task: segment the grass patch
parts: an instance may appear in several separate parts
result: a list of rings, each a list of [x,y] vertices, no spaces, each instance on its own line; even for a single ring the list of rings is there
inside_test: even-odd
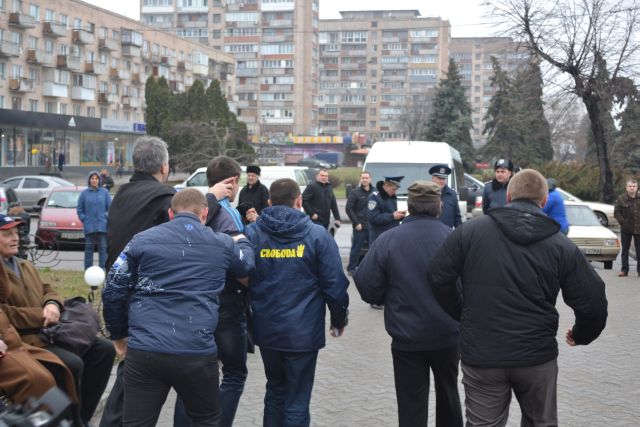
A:
[[[60,270],[53,270],[46,268],[44,269],[39,269],[39,273],[43,281],[50,284],[60,295],[63,300],[71,297],[81,296],[86,298],[90,291],[89,287],[84,280],[84,271]],[[95,292],[96,301],[100,300],[100,292]]]
[[[356,167],[341,167],[329,171],[330,180],[333,186],[336,198],[346,198],[345,184],[349,183],[353,185],[354,187],[358,185],[362,168]]]

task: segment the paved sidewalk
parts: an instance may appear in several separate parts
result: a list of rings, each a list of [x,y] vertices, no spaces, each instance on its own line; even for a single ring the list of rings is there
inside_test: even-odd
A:
[[[606,282],[609,305],[608,325],[601,337],[589,346],[569,347],[563,341],[564,331],[572,325],[573,315],[560,296],[557,303],[560,314],[558,401],[559,399],[559,424],[563,426],[591,426],[595,427],[636,426],[640,424],[640,365],[635,361],[640,353],[640,317],[637,313],[640,306],[640,277],[617,278],[617,270],[597,270]],[[384,329],[383,312],[372,309],[360,299],[353,283],[350,289],[350,322],[343,337],[337,339],[327,336],[327,346],[320,351],[311,406],[311,426],[351,427],[360,426],[374,427],[398,425],[390,347],[390,339]],[[249,355],[249,376],[238,411],[235,425],[240,427],[261,426],[265,379],[259,354]],[[175,395],[171,393],[164,407],[158,425],[171,427]],[[520,412],[514,398],[508,426],[519,426]],[[434,392],[432,387],[429,401],[430,425],[435,425],[435,409]],[[348,248],[341,244],[343,259],[348,253]],[[464,391],[460,383],[460,396],[464,404]]]

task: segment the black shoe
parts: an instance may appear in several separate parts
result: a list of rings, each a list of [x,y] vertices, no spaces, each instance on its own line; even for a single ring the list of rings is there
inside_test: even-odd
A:
[[[379,310],[383,310],[384,306],[382,305],[374,304],[370,304],[370,306],[372,309]]]
[[[628,272],[625,272],[623,271],[619,273],[618,276],[619,277],[626,277],[628,276]]]

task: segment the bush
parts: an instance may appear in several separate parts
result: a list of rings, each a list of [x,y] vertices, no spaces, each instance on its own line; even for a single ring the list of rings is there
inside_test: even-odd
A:
[[[556,179],[558,186],[567,191],[584,200],[595,201],[600,201],[602,198],[599,187],[599,178],[600,174],[597,166],[574,163],[564,163],[552,162],[536,169],[546,177],[551,177]],[[630,177],[619,171],[614,171],[614,189],[617,194],[624,192],[625,181]]]

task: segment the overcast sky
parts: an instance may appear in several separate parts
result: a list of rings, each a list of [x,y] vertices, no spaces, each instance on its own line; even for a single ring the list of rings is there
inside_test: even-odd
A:
[[[482,5],[483,0],[432,0],[428,2],[423,0],[320,0],[320,19],[339,18],[339,10],[366,10],[389,9],[418,9],[423,16],[438,16],[450,21],[452,29],[452,36],[457,37],[485,36],[490,34],[490,26],[480,24],[487,22]],[[139,19],[139,0],[84,0],[90,3],[134,19]]]

